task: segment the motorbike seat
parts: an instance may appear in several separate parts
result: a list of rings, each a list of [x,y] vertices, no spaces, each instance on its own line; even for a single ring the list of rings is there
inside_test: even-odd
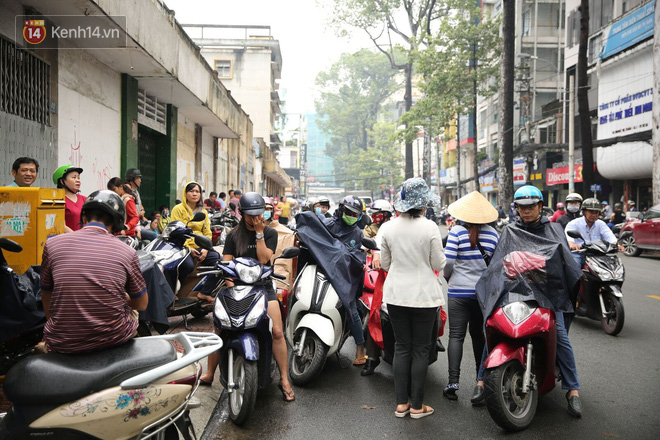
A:
[[[5,377],[4,389],[6,397],[14,404],[33,405],[55,405],[70,402],[101,390],[119,385],[123,380],[175,360],[177,355],[173,345],[164,340],[150,340],[136,338],[118,346],[90,353],[72,354],[64,354],[52,352],[45,354],[30,356],[15,365]]]

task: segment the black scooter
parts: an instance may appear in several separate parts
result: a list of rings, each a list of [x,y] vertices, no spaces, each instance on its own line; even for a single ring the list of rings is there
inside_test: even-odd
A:
[[[567,231],[568,235],[573,238],[581,239],[584,244],[580,252],[586,253],[585,263],[582,269],[584,273],[581,283],[576,310],[576,315],[590,318],[601,322],[603,329],[606,333],[614,336],[621,332],[625,318],[621,288],[625,278],[625,270],[620,258],[616,254],[618,245],[598,240],[587,243],[578,231]]]
[[[21,252],[22,248],[17,242],[4,238],[0,238],[0,320],[1,324],[0,329],[0,376],[4,376],[11,366],[30,353],[32,348],[43,339],[43,328],[46,321],[41,300],[39,266],[34,266],[21,275],[16,274],[9,266],[2,251],[15,252]]]

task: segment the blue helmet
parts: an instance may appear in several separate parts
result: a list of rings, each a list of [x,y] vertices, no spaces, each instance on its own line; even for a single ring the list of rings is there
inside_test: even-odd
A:
[[[541,191],[536,187],[531,185],[525,185],[520,188],[515,192],[514,197],[514,202],[519,205],[533,205],[543,201],[543,195]]]

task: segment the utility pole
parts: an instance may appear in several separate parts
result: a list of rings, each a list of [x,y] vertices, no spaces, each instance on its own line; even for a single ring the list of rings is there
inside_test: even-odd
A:
[[[653,194],[653,205],[660,204],[660,107],[656,98],[654,99],[653,110],[653,126],[652,124],[653,154],[652,188]],[[660,92],[660,8],[656,4],[655,13],[655,35],[653,47],[654,57],[654,97],[657,97]]]
[[[456,131],[456,150],[457,160],[456,165],[457,173],[456,171],[457,187],[457,199],[461,197],[461,168],[460,170],[461,164],[461,160],[460,137],[460,114],[461,113],[457,114]]]
[[[503,206],[509,205],[513,198],[513,126],[514,110],[513,106],[514,90],[514,67],[515,25],[515,0],[502,0],[502,32],[503,36],[502,43],[502,74],[500,94],[500,107],[499,130],[500,149],[498,175],[499,181],[498,203]]]
[[[574,170],[574,165],[575,129],[574,119],[575,119],[574,99],[575,89],[575,79],[574,75],[570,75],[569,96],[569,151],[568,155],[569,169],[569,193],[575,193]]]
[[[476,42],[472,46],[473,55],[472,60],[472,67],[474,75],[473,84],[473,102],[472,121],[473,135],[474,153],[473,172],[475,177],[474,182],[474,190],[478,192],[480,191],[480,185],[478,176],[479,170],[477,132],[477,82],[477,78],[476,71],[477,67],[476,50]]]
[[[579,9],[581,14],[580,19],[580,35],[577,66],[577,89],[578,109],[580,120],[580,126],[581,144],[583,167],[582,171],[583,177],[583,191],[586,193],[591,185],[595,183],[595,177],[593,157],[593,146],[591,120],[590,113],[588,95],[588,73],[587,75],[588,61],[587,56],[589,32],[589,0],[581,0]]]

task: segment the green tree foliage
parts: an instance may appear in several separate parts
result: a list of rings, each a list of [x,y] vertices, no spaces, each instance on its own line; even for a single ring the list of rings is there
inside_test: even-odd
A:
[[[340,172],[336,172],[336,179],[348,189],[367,189],[372,190],[379,195],[383,184],[387,189],[392,185],[396,187],[403,181],[402,168],[403,158],[397,136],[396,126],[394,122],[378,121],[368,132],[370,142],[366,149],[357,149],[348,155],[344,168]]]
[[[320,72],[315,81],[320,90],[320,98],[316,102],[316,110],[320,117],[318,121],[320,128],[330,135],[331,143],[326,149],[326,154],[332,157],[336,173],[342,175],[349,168],[361,151],[365,151],[374,144],[371,134],[384,103],[399,86],[396,81],[396,72],[390,68],[388,59],[384,55],[367,50],[362,50],[354,54],[343,54],[337,62],[326,72]]]
[[[477,98],[473,88],[476,80],[478,95],[489,97],[496,91],[499,63],[499,53],[497,49],[502,44],[499,35],[499,21],[488,17],[483,17],[478,3],[473,0],[440,0],[441,6],[449,12],[437,20],[438,29],[433,34],[430,47],[417,53],[418,71],[422,78],[420,86],[424,96],[411,116],[411,123],[416,119],[423,126],[430,120],[434,122],[432,129],[439,131],[450,124],[458,114],[467,114],[475,107]]]
[[[413,57],[418,48],[426,43],[431,31],[432,23],[442,11],[437,6],[439,2],[435,0],[333,0],[333,13],[332,22],[340,34],[346,35],[351,27],[365,31],[379,51],[388,56],[392,68],[404,73],[404,100],[406,112],[410,111],[412,104]],[[405,171],[406,177],[413,177],[412,141],[408,141],[405,148]],[[396,53],[402,49],[406,56],[401,60],[397,59]]]

